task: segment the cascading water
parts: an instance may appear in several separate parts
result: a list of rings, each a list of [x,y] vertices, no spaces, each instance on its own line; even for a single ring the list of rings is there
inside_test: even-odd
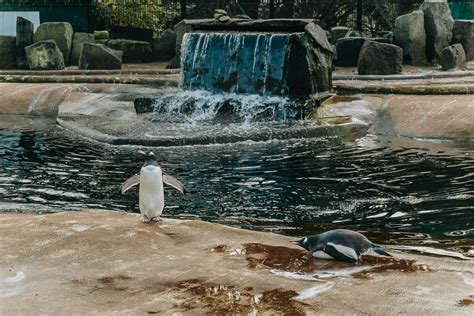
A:
[[[286,81],[288,55],[290,51],[290,37],[298,35],[292,34],[248,33],[218,33],[187,33],[183,39],[182,56],[182,65],[183,71],[181,79],[181,86],[185,89],[193,90],[200,89],[217,92],[225,92],[285,96],[289,94],[289,87]]]
[[[175,93],[166,94],[155,100],[154,112],[158,113],[158,117],[162,120],[174,121],[178,123],[199,124],[214,123],[242,123],[247,126],[252,123],[273,121],[284,122],[289,122],[302,119],[304,118],[305,110],[302,102],[288,98],[275,96],[266,97],[253,94],[249,95],[243,95],[232,93],[216,93],[200,90],[194,91],[186,91]]]
[[[198,33],[189,33],[184,36],[182,50],[182,68],[181,87],[188,90],[202,89],[215,92],[227,92],[243,94],[257,94],[267,96],[307,96],[313,94],[308,63],[306,56],[305,38],[303,33],[279,33],[202,32]]]

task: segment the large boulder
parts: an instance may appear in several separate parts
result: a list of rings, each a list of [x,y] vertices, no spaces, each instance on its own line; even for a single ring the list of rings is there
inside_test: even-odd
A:
[[[106,30],[101,30],[97,31],[94,31],[94,34],[95,40],[108,40],[110,36],[108,31]]]
[[[306,38],[305,43],[306,52],[311,81],[311,90],[313,94],[321,93],[329,91],[332,89],[332,64],[333,56],[335,53],[327,38],[325,31],[318,25],[314,23],[308,23],[305,28],[305,32]],[[288,67],[292,67],[291,63]]]
[[[175,56],[176,40],[177,37],[176,32],[170,29],[166,29],[160,36],[154,40],[152,44],[153,60],[158,61],[167,61],[171,59]]]
[[[181,68],[181,54],[176,54],[169,62],[167,66],[166,65],[166,69],[177,69]]]
[[[9,69],[16,68],[16,41],[14,36],[0,36],[0,69]]]
[[[359,75],[388,75],[401,73],[402,69],[403,55],[403,50],[399,47],[395,45],[376,42],[368,40],[362,47],[358,62],[358,71]]]
[[[466,57],[468,61],[474,60],[474,20],[454,20],[453,37],[453,41],[456,43],[460,43],[463,47],[466,54]]]
[[[452,17],[450,9],[446,0],[426,0],[420,7],[424,14],[424,23],[426,34],[426,56],[429,62],[437,62],[440,60],[443,49],[451,44],[454,21]]]
[[[112,39],[107,42],[107,46],[113,49],[123,51],[123,62],[127,63],[136,62],[152,62],[152,51],[150,43],[142,41],[137,41],[125,39]]]
[[[413,65],[422,65],[426,64],[426,37],[424,25],[424,15],[422,10],[416,10],[411,13],[400,16],[395,20],[394,37],[394,43],[403,49],[404,59],[409,63]]]
[[[70,60],[70,65],[78,65],[79,63],[80,54],[84,43],[95,43],[95,39],[94,34],[77,32],[73,34],[73,39],[72,46]]]
[[[351,28],[342,26],[338,26],[330,29],[331,39],[331,43],[335,45],[336,44],[338,39],[343,38],[345,37],[347,33],[351,30]]]
[[[442,70],[446,71],[451,70],[466,70],[466,55],[462,45],[460,44],[455,44],[445,48],[442,52],[440,63],[442,67]]]
[[[48,22],[40,24],[34,35],[34,43],[49,40],[53,40],[56,44],[62,53],[64,59],[65,65],[69,65],[69,59],[71,52],[72,45],[73,29],[70,23],[66,22]]]
[[[63,55],[59,48],[53,40],[49,40],[45,41],[37,42],[25,48],[28,63],[30,70],[61,70],[65,68],[65,64],[64,60]]]
[[[87,42],[83,44],[79,60],[79,69],[121,69],[122,63],[122,58],[123,52],[121,51],[112,49],[102,44],[87,43]]]
[[[362,37],[346,37],[344,38],[340,38],[337,42],[336,48],[337,54],[337,65],[339,66],[352,67],[356,67],[358,62],[360,51],[367,39]]]
[[[32,22],[28,20],[21,17],[17,17],[16,24],[16,63],[18,68],[23,69],[28,69],[28,64],[26,56],[25,47],[31,45],[33,42],[34,26]]]
[[[182,20],[182,21],[175,25],[175,29],[177,37],[176,40],[176,55],[182,54],[181,53],[181,48],[184,36],[187,33],[193,31],[193,26],[189,25],[191,24],[186,23],[186,20]]]

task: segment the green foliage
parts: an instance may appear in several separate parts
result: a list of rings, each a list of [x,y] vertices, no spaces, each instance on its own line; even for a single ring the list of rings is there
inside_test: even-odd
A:
[[[162,5],[160,1],[138,0],[131,1],[123,0],[99,0],[95,5],[93,9],[94,26],[96,29],[101,28],[107,29],[111,26],[128,26],[142,28],[152,29],[156,35],[162,32],[165,28],[170,27],[170,22],[180,15],[180,9],[179,2],[173,3],[166,5]]]

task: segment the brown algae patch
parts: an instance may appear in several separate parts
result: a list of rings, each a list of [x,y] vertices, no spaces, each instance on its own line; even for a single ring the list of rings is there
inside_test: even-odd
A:
[[[294,272],[309,272],[314,271],[317,267],[312,256],[305,250],[298,249],[280,246],[273,246],[256,243],[247,243],[243,245],[245,252],[249,268],[256,268],[259,266]]]
[[[305,315],[305,310],[312,307],[292,299],[298,294],[293,291],[281,289],[275,289],[263,292],[262,294],[255,294],[248,288],[243,290],[239,290],[233,286],[206,283],[198,279],[192,279],[179,282],[171,289],[186,294],[187,297],[181,305],[185,310],[203,309],[207,310],[209,314],[216,315],[232,314],[233,315],[266,314]]]
[[[373,256],[362,256],[358,263],[371,265],[375,267],[354,274],[353,276],[359,278],[366,278],[371,273],[382,273],[390,271],[409,272],[427,271],[430,269],[425,265],[421,265],[417,264],[415,260],[399,259],[391,257]]]
[[[457,302],[457,306],[460,307],[473,306],[474,304],[474,295],[472,295],[467,298],[462,299]]]
[[[330,260],[317,259],[313,257],[305,250],[301,250],[287,247],[266,245],[258,243],[243,244],[249,268],[254,268],[263,267],[283,271],[301,273],[316,273],[315,278],[318,278],[318,273],[334,272],[334,270],[340,270],[344,272],[352,267],[356,268],[354,271],[348,274],[358,278],[366,278],[372,273],[382,273],[390,271],[409,272],[426,271],[430,269],[425,265],[419,265],[413,260],[398,259],[393,257],[371,256],[362,256],[360,260],[355,264],[341,262]],[[335,272],[334,276],[339,275]]]

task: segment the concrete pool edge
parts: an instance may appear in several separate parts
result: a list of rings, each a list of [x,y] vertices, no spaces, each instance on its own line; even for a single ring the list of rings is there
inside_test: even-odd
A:
[[[310,274],[299,273],[293,268],[299,259],[288,264],[286,256],[301,256],[302,252],[289,242],[292,238],[276,234],[251,231],[206,222],[165,219],[159,224],[143,225],[136,214],[111,211],[80,211],[41,215],[0,213],[1,242],[0,253],[0,296],[2,300],[0,312],[8,314],[43,313],[146,313],[175,312],[195,315],[230,310],[245,312],[276,312],[288,308],[288,313],[307,314],[386,313],[389,305],[391,313],[469,314],[472,310],[472,292],[474,285],[474,262],[399,253],[394,253],[397,262],[415,262],[415,266],[402,264],[397,268],[378,269],[380,262],[372,263],[374,269],[360,273],[360,268],[330,261],[316,260],[317,268],[326,271],[354,271],[353,275],[344,275],[313,280]],[[421,267],[412,271],[413,266]]]

